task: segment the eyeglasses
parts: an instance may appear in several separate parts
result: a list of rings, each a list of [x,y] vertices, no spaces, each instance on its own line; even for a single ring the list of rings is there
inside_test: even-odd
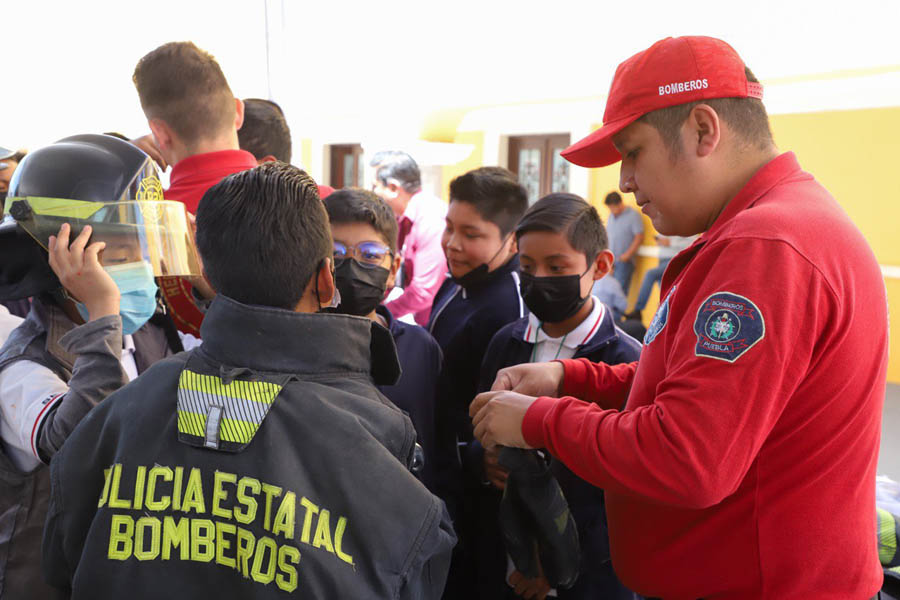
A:
[[[374,242],[362,242],[354,246],[345,244],[335,241],[333,245],[334,249],[333,258],[336,265],[338,265],[348,258],[352,258],[356,260],[358,264],[366,268],[373,268],[381,265],[386,255],[394,256],[394,253],[387,247],[381,244]]]

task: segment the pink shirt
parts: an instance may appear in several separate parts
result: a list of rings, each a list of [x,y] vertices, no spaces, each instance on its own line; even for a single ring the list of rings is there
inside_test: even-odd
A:
[[[402,244],[399,254],[402,258],[405,277],[405,286],[402,295],[385,305],[396,319],[413,312],[415,321],[422,326],[427,324],[434,297],[446,276],[447,270],[446,260],[441,247],[441,238],[445,225],[446,205],[438,198],[421,191],[413,195],[403,215],[398,221],[400,232],[408,227],[408,233],[404,238],[401,232]]]

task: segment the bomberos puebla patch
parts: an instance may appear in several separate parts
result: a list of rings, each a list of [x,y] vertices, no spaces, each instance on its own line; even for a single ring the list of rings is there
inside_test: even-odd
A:
[[[708,357],[733,363],[765,336],[764,317],[755,304],[744,296],[724,291],[713,294],[700,304],[694,326],[697,342],[695,348],[695,355]]]

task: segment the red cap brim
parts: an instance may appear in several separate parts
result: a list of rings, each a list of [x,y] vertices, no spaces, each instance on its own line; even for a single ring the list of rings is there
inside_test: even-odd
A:
[[[605,124],[586,137],[573,144],[561,152],[562,156],[571,163],[584,167],[601,167],[613,164],[621,160],[621,156],[611,140],[613,136],[638,119],[642,115],[638,114]]]

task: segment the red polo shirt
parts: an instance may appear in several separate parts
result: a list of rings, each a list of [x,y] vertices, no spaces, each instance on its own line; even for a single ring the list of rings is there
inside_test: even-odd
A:
[[[195,214],[200,201],[207,190],[228,175],[256,167],[258,162],[251,153],[241,150],[225,150],[199,154],[183,159],[173,166],[170,178],[170,185],[165,194],[166,200],[176,200],[184,203],[190,213]]]
[[[207,190],[229,175],[256,167],[258,162],[251,153],[241,150],[225,150],[194,155],[180,161],[173,166],[170,178],[170,185],[165,194],[166,200],[175,200],[184,203],[190,213],[195,214],[200,201]],[[203,314],[195,304],[192,296],[190,283],[185,279],[178,277],[161,278],[160,287],[176,326],[182,331],[198,337]]]
[[[675,599],[714,598],[743,599],[776,598],[862,599],[874,596],[882,581],[875,536],[874,489],[888,351],[886,291],[879,267],[866,241],[832,197],[787,152],[760,169],[701,238],[671,261],[662,282],[662,303],[648,331],[639,363],[613,366],[565,360],[565,393],[586,400],[539,398],[527,412],[522,430],[529,445],[546,448],[579,476],[605,489],[613,564],[623,583],[641,594]],[[625,411],[609,410],[627,399]]]

